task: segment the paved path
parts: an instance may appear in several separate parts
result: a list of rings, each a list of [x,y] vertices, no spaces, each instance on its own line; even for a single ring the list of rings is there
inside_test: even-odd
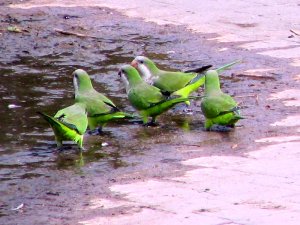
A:
[[[110,201],[103,199],[95,199],[91,204],[93,208],[115,208],[121,206],[130,206],[131,213],[112,217],[97,217],[80,222],[84,224],[198,224],[205,225],[236,224],[258,225],[291,224],[299,224],[300,218],[300,121],[300,113],[287,115],[283,121],[278,121],[270,126],[289,126],[294,127],[294,136],[270,137],[255,141],[270,144],[240,157],[225,156],[203,157],[189,160],[181,163],[195,166],[195,169],[188,172],[184,176],[168,180],[149,180],[123,185],[115,185],[110,188],[113,192],[125,195],[125,200],[119,201]],[[236,42],[241,47],[257,53],[283,59],[289,59],[291,66],[299,67],[299,75],[294,77],[297,83],[300,77],[300,35],[300,15],[300,2],[295,0],[255,1],[227,0],[202,1],[188,0],[184,1],[164,0],[157,1],[149,0],[138,1],[128,0],[119,1],[115,0],[89,0],[83,1],[64,1],[63,5],[106,6],[118,10],[129,16],[140,17],[146,20],[162,24],[170,23],[172,24],[187,25],[190,29],[204,33],[214,33],[218,34],[217,40],[221,42]],[[270,98],[283,99],[285,105],[292,108],[300,105],[300,90],[288,90],[270,95]],[[51,5],[62,5],[61,1],[52,1]],[[37,1],[37,4],[44,5],[43,1]]]
[[[151,180],[124,185],[116,185],[111,187],[112,191],[125,194],[129,202],[118,202],[107,204],[107,207],[115,207],[119,205],[127,205],[136,207],[137,213],[111,218],[97,218],[85,221],[84,224],[199,224],[207,225],[228,224],[273,224],[299,224],[300,218],[300,146],[299,123],[295,124],[294,115],[283,121],[278,121],[274,126],[295,125],[295,137],[279,137],[262,139],[256,141],[261,142],[275,143],[268,146],[252,152],[242,157],[205,157],[189,160],[182,163],[190,165],[205,167],[189,171],[185,176],[166,181]],[[240,47],[262,54],[279,58],[290,58],[292,66],[300,66],[300,36],[293,34],[290,30],[300,32],[299,1],[240,1],[232,0],[224,2],[220,0],[212,1],[175,1],[171,0],[153,1],[149,0],[139,1],[114,1],[102,1],[104,5],[117,9],[130,16],[139,17],[161,24],[169,23],[183,25],[187,25],[190,29],[204,33],[218,33],[216,40],[226,42],[243,42]],[[292,98],[284,103],[290,107],[300,104],[300,90],[288,90],[284,92],[275,94],[269,97],[278,98]],[[288,38],[291,34],[294,38]]]

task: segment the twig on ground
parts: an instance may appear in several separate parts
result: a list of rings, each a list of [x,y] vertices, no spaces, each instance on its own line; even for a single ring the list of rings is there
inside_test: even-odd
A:
[[[234,98],[238,98],[251,97],[257,97],[257,94],[248,94],[250,95],[246,95],[234,96]]]
[[[296,30],[289,29],[291,30],[289,31],[298,36],[300,36],[300,31]]]
[[[262,75],[248,74],[232,74],[233,77],[247,77],[257,79],[265,79],[276,80],[276,78],[271,76]]]
[[[65,35],[73,35],[79,37],[97,38],[96,39],[98,38],[94,36],[87,35],[80,33],[68,31],[63,30],[59,29],[53,29],[57,32]]]
[[[125,41],[126,41],[139,44],[141,43],[141,41],[131,40],[117,39],[119,40],[110,39],[99,37],[88,35],[80,33],[69,31],[63,30],[56,28],[53,30],[61,34],[66,35],[71,35],[83,38],[92,38],[98,40],[100,40],[108,42]]]
[[[259,95],[257,93],[256,98],[256,105],[259,105]]]

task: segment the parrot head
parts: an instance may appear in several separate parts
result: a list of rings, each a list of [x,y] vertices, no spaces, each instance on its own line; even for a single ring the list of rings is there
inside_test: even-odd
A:
[[[137,69],[142,76],[145,81],[147,81],[151,79],[151,77],[155,74],[153,74],[157,68],[153,61],[148,58],[144,56],[137,56],[131,63],[131,65]]]
[[[206,81],[208,83],[216,81],[214,80],[219,80],[219,76],[217,71],[215,70],[208,70],[205,75]]]
[[[118,73],[118,74],[122,80],[126,87],[132,84],[133,84],[138,81],[142,80],[138,72],[133,66],[129,65],[125,65],[123,66],[122,66]]]
[[[205,75],[205,91],[207,92],[220,91],[220,85],[218,72],[215,70],[208,70]]]
[[[81,69],[78,69],[74,71],[72,75],[73,75],[73,83],[75,91],[75,96],[79,94],[80,92],[87,91],[94,88],[93,87],[89,76],[87,72]]]

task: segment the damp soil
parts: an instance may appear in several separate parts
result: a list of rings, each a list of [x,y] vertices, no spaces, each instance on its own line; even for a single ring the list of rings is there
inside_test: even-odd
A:
[[[197,157],[215,155],[242,155],[246,152],[257,149],[263,144],[254,142],[258,138],[280,135],[291,135],[291,129],[269,126],[292,112],[279,101],[267,100],[270,94],[288,88],[297,88],[297,83],[287,82],[296,72],[286,61],[258,55],[253,51],[247,51],[238,47],[241,43],[218,43],[212,40],[217,34],[195,34],[183,27],[167,25],[161,26],[126,17],[107,8],[91,7],[44,7],[25,9],[13,9],[5,4],[0,7],[0,73],[1,77],[0,88],[1,101],[0,110],[1,123],[0,152],[0,224],[75,224],[84,218],[90,218],[94,215],[115,216],[126,213],[127,208],[93,210],[89,208],[90,200],[96,197],[112,199],[123,197],[110,192],[108,186],[118,183],[129,183],[136,180],[155,179],[166,179],[180,175],[191,168],[180,163],[183,160]],[[91,75],[95,89],[107,95],[122,109],[130,112],[134,111],[127,100],[124,88],[117,75],[120,66],[129,63],[137,55],[145,55],[151,58],[162,68],[173,70],[183,70],[211,64],[217,67],[234,60],[242,58],[244,62],[221,75],[223,90],[232,95],[244,106],[242,112],[246,118],[238,123],[238,127],[230,132],[204,132],[203,127],[204,119],[200,112],[200,102],[193,102],[188,111],[184,106],[179,106],[158,117],[159,127],[144,127],[139,124],[123,121],[119,121],[108,124],[102,135],[96,136],[86,134],[84,141],[86,151],[80,154],[76,151],[76,146],[67,143],[67,149],[59,154],[56,150],[53,133],[44,121],[37,116],[36,111],[42,111],[53,114],[59,109],[72,104],[73,98],[72,72],[78,68],[84,69]],[[244,70],[262,68],[275,68],[276,73],[266,73],[264,77],[245,76]],[[7,31],[8,26],[15,26],[21,29],[20,33]],[[21,209],[13,210],[22,204]],[[227,47],[228,51],[219,51]]]

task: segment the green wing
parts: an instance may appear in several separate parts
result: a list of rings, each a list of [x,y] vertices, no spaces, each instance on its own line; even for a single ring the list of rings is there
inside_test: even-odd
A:
[[[94,98],[98,98],[102,100],[102,101],[108,105],[110,105],[112,107],[117,108],[116,106],[109,98],[102,94],[98,92],[93,90],[94,92],[92,96],[94,96]]]
[[[161,71],[159,72],[157,80],[154,81],[153,85],[165,92],[173,93],[174,92],[186,86],[191,80],[195,78],[197,74],[193,73],[176,72],[162,71]]]
[[[224,114],[224,112],[228,112],[233,109],[237,106],[237,104],[232,97],[226,94],[222,93],[217,95],[206,97],[204,98],[201,103],[201,107],[202,111],[206,118],[214,118],[220,115]]]
[[[166,98],[162,95],[161,90],[151,85],[147,85],[143,83],[143,84],[138,85],[129,89],[128,96],[129,100],[133,106],[139,110],[143,110],[148,108],[155,104],[156,104],[164,100]]]
[[[68,127],[73,130],[75,130],[80,134],[84,134],[87,128],[88,124],[88,122],[86,112],[84,107],[80,104],[75,104],[73,105],[60,110],[55,114],[54,118],[58,120]]]
[[[103,114],[110,114],[108,113],[119,111],[119,110],[112,101],[102,94],[93,90],[94,91],[86,92],[85,94],[81,94],[77,96],[76,95],[75,101],[79,103],[83,103],[85,106],[88,113],[88,116],[93,116]]]

